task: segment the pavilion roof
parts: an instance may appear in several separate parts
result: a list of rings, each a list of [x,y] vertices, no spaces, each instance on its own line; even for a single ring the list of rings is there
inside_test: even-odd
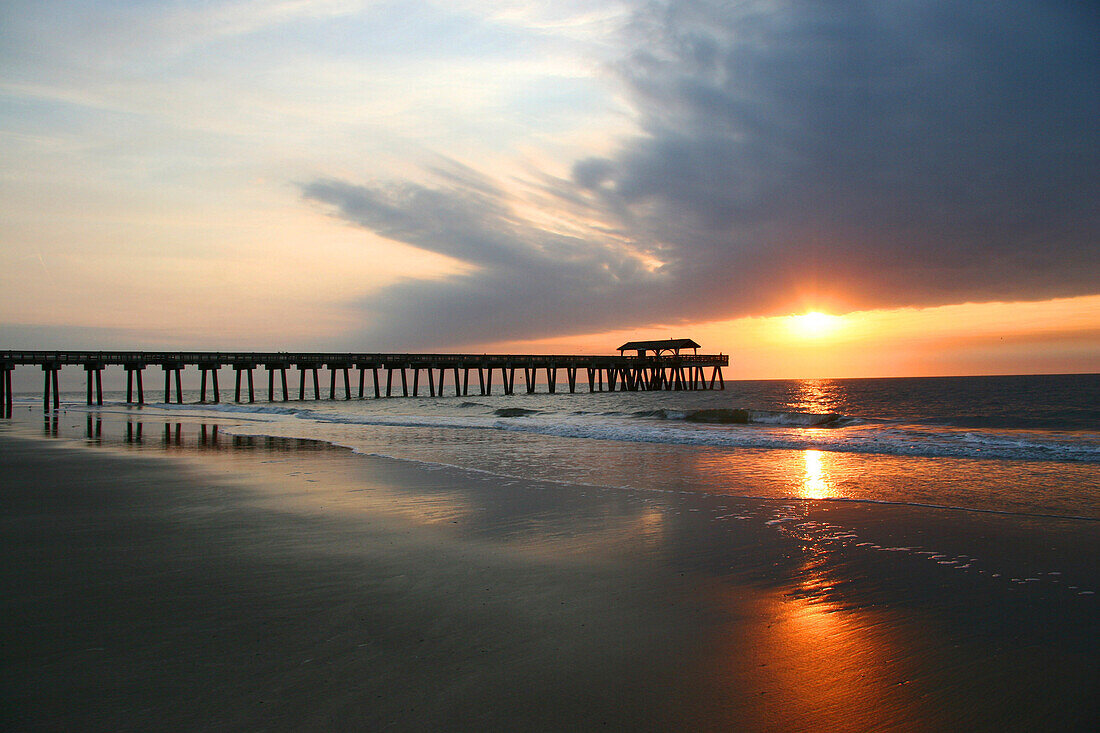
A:
[[[618,348],[619,352],[630,350],[649,351],[660,352],[658,351],[676,350],[688,348],[697,349],[701,346],[691,339],[666,339],[664,340],[638,341],[627,342]]]

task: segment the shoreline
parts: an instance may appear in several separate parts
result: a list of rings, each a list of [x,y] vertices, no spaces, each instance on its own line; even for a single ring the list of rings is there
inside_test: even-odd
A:
[[[77,415],[88,421],[87,435],[91,435],[93,417],[97,425],[124,422],[191,425],[218,424],[234,434],[323,441],[361,454],[499,476],[505,479],[532,479],[627,490],[699,490],[751,499],[869,503],[1079,521],[1100,521],[1100,507],[1094,497],[1100,486],[1097,463],[989,457],[921,456],[819,449],[704,446],[596,439],[510,430],[509,426],[479,434],[453,425],[397,424],[335,420],[280,420],[280,413],[221,410],[189,405],[89,408],[77,404],[61,411],[71,423]],[[634,470],[637,463],[659,465],[683,460],[675,453],[694,453],[692,473],[655,472],[656,479],[647,481],[647,473]],[[553,455],[545,471],[538,465],[510,465],[515,447],[529,444],[538,452],[548,447]],[[40,412],[30,406],[15,412],[15,424],[37,425]],[[420,444],[408,443],[404,436],[415,429],[423,433]],[[724,490],[728,487],[759,487],[767,490],[754,493]],[[468,450],[471,435],[479,448],[473,454]],[[603,459],[609,455],[622,457],[613,465]],[[67,432],[75,438],[78,426],[70,423]],[[1017,490],[1004,495],[1000,490],[1010,484]],[[570,463],[587,467],[584,471],[568,469]],[[943,491],[952,486],[964,486],[963,491]],[[429,452],[417,448],[427,442],[431,444]]]
[[[170,410],[161,415],[143,414],[143,408],[128,408],[118,405],[103,407],[71,405],[72,414],[85,416],[88,426],[84,437],[86,441],[92,438],[92,416],[97,423],[118,426],[127,422],[187,425],[205,430],[212,422],[216,431],[224,421],[241,424],[221,428],[223,434],[235,437],[269,438],[322,444],[371,459],[393,460],[428,470],[453,470],[462,473],[482,473],[504,480],[526,480],[530,477],[421,458],[384,454],[364,450],[352,444],[325,437],[305,437],[293,431],[251,429],[250,426],[274,424],[249,416],[248,412],[219,412],[212,409],[207,415],[201,412],[204,404],[184,404],[182,415]],[[865,504],[1018,517],[1025,519],[1065,520],[1075,522],[1100,522],[1100,515],[1065,514],[912,501],[838,496],[805,497],[792,494],[779,496],[709,492],[713,496],[761,502],[813,502],[858,505]],[[539,481],[566,486],[585,486],[595,489],[617,489],[627,491],[676,491],[642,487],[540,478]],[[16,425],[19,433],[33,437],[40,437],[27,429],[41,413],[32,407],[15,413],[8,425]],[[738,452],[761,455],[786,452],[800,454],[804,451],[787,448],[745,448]],[[925,457],[930,460],[990,462],[994,464],[1016,463],[995,458],[965,459],[949,457]],[[859,459],[900,458],[892,454],[866,454],[857,452],[851,455]],[[66,440],[78,441],[76,424],[71,419]],[[42,434],[60,438],[59,427],[51,435],[48,429]],[[1092,464],[1069,462],[1066,467],[1088,466]],[[1037,462],[1030,459],[1018,461],[1024,465]],[[44,422],[57,421],[57,417],[46,417]],[[164,405],[149,405],[154,409],[163,409]],[[68,414],[68,409],[63,409],[57,415]]]
[[[69,419],[75,442],[1,433],[7,586],[21,590],[5,601],[5,711],[14,727],[36,730],[92,720],[91,729],[156,727],[238,729],[259,726],[475,729],[491,725],[533,730],[618,726],[661,731],[677,727],[767,729],[782,721],[786,729],[930,729],[951,726],[1086,729],[1097,720],[1095,697],[1100,661],[1095,619],[1100,541],[1091,522],[964,514],[906,506],[764,499],[553,484],[417,466],[303,440],[244,438],[198,446],[199,424],[179,419],[183,432],[145,433],[143,444],[79,445],[82,420]]]

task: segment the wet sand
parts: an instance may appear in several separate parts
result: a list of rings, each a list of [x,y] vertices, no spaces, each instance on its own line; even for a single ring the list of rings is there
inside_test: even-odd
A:
[[[94,428],[77,412],[40,431],[25,420],[0,427],[3,614],[0,726],[16,730],[489,730],[948,730],[1091,730],[1100,718],[1100,607],[1100,523],[836,502],[753,500],[526,482],[368,457],[309,441],[229,437],[193,423],[129,425],[110,417]]]

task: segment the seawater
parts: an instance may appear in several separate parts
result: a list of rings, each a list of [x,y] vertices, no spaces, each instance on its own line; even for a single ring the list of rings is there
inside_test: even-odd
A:
[[[318,439],[370,454],[513,477],[656,491],[702,492],[747,496],[928,505],[994,512],[1100,518],[1100,374],[995,377],[734,381],[721,391],[587,393],[587,385],[550,395],[542,384],[534,394],[498,394],[457,396],[449,383],[444,397],[434,397],[196,404],[197,393],[184,393],[191,403],[132,408],[116,401],[104,409],[136,411],[149,420],[185,415],[219,423],[227,432]],[[83,394],[69,400],[80,407]]]

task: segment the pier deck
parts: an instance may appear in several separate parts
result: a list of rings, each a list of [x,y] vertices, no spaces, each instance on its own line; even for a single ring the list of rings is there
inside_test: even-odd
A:
[[[353,399],[352,371],[357,370],[357,398],[365,398],[368,371],[373,398],[394,397],[399,386],[401,396],[421,396],[421,372],[426,372],[428,396],[443,396],[445,389],[457,396],[469,395],[471,372],[477,375],[476,389],[480,395],[492,395],[494,374],[499,376],[504,394],[514,394],[516,371],[522,371],[526,393],[533,393],[539,372],[544,373],[548,392],[555,393],[560,385],[576,393],[579,373],[587,377],[588,392],[724,389],[722,367],[728,366],[727,355],[574,355],[517,355],[393,353],[359,353],[103,351],[0,351],[0,403],[6,416],[11,416],[13,370],[20,366],[39,366],[44,374],[43,409],[59,409],[58,373],[65,366],[80,366],[87,374],[87,404],[102,404],[102,372],[108,367],[122,367],[127,376],[127,403],[145,404],[144,369],[159,366],[164,372],[164,403],[182,402],[181,372],[192,366],[201,372],[200,402],[220,402],[219,369],[232,368],[235,374],[234,400],[255,402],[254,369],[265,368],[268,374],[268,401],[277,400],[277,375],[281,401],[290,400],[287,369],[299,371],[297,399],[307,400],[307,375],[315,399],[323,399],[319,371],[329,371],[328,399],[337,399],[338,376],[344,399]],[[566,382],[559,384],[558,376],[564,370]]]

